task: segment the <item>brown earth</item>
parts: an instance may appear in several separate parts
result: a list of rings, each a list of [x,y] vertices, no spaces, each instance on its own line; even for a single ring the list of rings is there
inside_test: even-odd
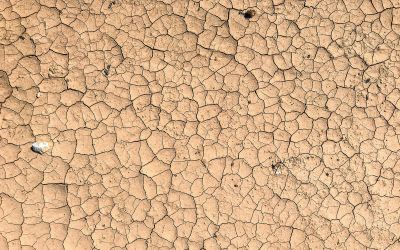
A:
[[[155,1],[151,0],[0,0],[0,249],[262,249],[400,249],[400,0],[286,0],[203,0]],[[46,142],[50,145],[45,153],[31,151],[33,142]]]

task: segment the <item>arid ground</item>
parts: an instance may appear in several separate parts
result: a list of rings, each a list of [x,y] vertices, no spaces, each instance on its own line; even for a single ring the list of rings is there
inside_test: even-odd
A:
[[[400,0],[390,0],[84,0],[0,0],[0,250],[17,249],[31,250],[148,249],[333,249],[400,249]]]

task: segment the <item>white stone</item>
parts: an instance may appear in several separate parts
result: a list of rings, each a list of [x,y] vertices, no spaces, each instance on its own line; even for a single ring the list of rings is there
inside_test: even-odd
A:
[[[33,143],[31,148],[32,150],[33,151],[37,153],[42,154],[48,150],[49,146],[50,145],[46,142],[36,142],[34,143]]]

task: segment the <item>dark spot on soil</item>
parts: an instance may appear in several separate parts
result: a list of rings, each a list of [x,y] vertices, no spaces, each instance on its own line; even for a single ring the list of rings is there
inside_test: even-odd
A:
[[[251,104],[251,101],[249,99],[248,104]]]
[[[231,165],[232,166],[235,164],[232,162]]]
[[[311,56],[312,55],[307,55],[307,58],[310,58]]]
[[[26,39],[21,35],[20,37],[19,35],[19,39],[24,40]]]
[[[236,184],[234,184],[234,187],[238,187],[238,185]]]
[[[370,81],[369,77],[368,79],[365,80],[365,83],[369,83]]]
[[[248,10],[243,14],[245,18],[246,19],[250,19],[256,14],[255,10]]]
[[[324,174],[327,176],[329,176],[329,173]]]

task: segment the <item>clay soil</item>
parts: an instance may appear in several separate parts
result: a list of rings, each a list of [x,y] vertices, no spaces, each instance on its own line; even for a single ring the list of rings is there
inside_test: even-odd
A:
[[[147,249],[333,249],[400,249],[400,0],[48,0],[0,0],[0,249],[136,250]]]

